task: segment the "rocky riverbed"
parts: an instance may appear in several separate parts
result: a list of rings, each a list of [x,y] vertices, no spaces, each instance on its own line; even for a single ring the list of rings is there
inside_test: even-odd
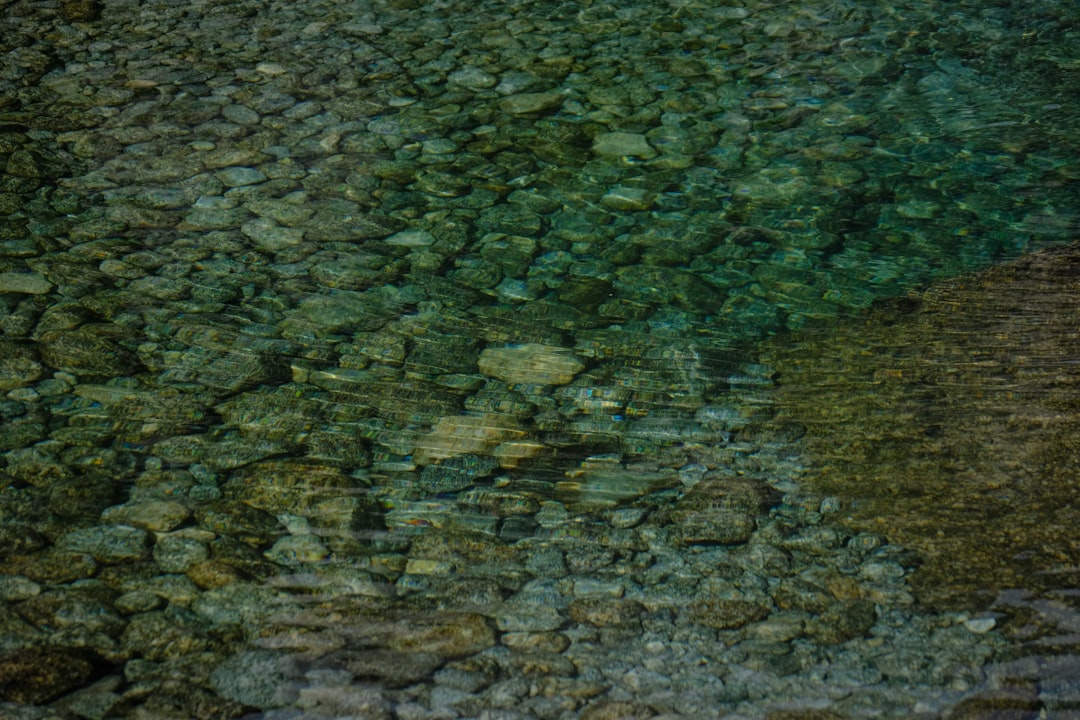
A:
[[[1077,709],[1070,499],[1070,283],[1047,270],[1076,263],[1052,250],[1076,236],[1076,19],[1057,3],[754,3],[440,2],[19,0],[0,4],[0,481],[0,714],[20,720],[132,718],[611,719],[618,718],[1067,717]],[[934,487],[929,501],[883,505],[864,480],[913,496]],[[1009,305],[1011,293],[1038,293],[1054,301]],[[999,563],[1021,534],[1023,556]],[[1002,430],[1015,441],[982,454]],[[1031,555],[1041,575],[1013,571]],[[1017,324],[989,320],[1023,310]]]

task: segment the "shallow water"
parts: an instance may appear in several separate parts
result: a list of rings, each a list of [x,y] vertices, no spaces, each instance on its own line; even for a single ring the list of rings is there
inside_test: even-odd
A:
[[[1069,717],[1080,710],[1076,672],[1075,299],[1080,73],[1076,9],[1059,3],[669,3],[163,2],[48,0],[5,3],[0,106],[0,458],[0,702],[16,718],[348,718]]]

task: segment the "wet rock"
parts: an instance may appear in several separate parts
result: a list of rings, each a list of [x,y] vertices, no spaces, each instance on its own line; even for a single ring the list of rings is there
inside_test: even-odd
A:
[[[153,558],[164,571],[170,573],[184,573],[194,565],[209,559],[209,550],[205,542],[193,537],[185,537],[181,535],[165,535],[157,538],[153,550]]]
[[[135,354],[120,344],[121,334],[112,326],[85,326],[76,330],[47,332],[42,335],[39,342],[41,358],[47,366],[82,376],[122,376],[135,374],[142,369],[142,365]]]
[[[4,392],[29,385],[38,379],[42,373],[42,367],[31,348],[8,340],[0,340],[0,391]]]
[[[526,677],[548,676],[567,677],[572,677],[577,674],[577,668],[569,658],[559,653],[539,651],[513,651],[509,658],[509,663],[517,672]]]
[[[58,584],[93,577],[99,568],[93,557],[89,554],[68,552],[52,548],[38,552],[13,556],[0,565],[0,570],[9,574],[23,575],[32,580],[43,583]]]
[[[114,592],[99,584],[88,584],[84,586],[61,588],[36,595],[18,604],[16,608],[20,615],[40,629],[86,636],[98,633],[111,637],[119,636],[127,623],[113,606]]]
[[[10,702],[32,705],[43,705],[68,692],[86,684],[92,676],[94,666],[81,652],[61,648],[33,647],[0,654],[0,699]]]
[[[769,609],[755,602],[746,600],[725,600],[717,599],[693,602],[687,609],[687,617],[691,620],[705,626],[722,630],[739,628],[766,618],[769,614]]]
[[[149,556],[152,539],[146,531],[139,528],[119,525],[103,525],[68,532],[57,540],[57,548],[63,551],[90,554],[97,562],[116,563],[137,561]]]
[[[418,483],[420,488],[432,493],[455,492],[469,487],[498,467],[497,461],[489,457],[472,454],[467,454],[446,459],[435,465],[429,465],[422,470]]]
[[[645,720],[656,716],[655,712],[645,704],[624,701],[602,700],[590,704],[580,715],[580,720]]]
[[[106,509],[101,516],[101,520],[106,523],[120,525],[127,525],[155,532],[168,532],[178,527],[190,517],[191,512],[183,503],[169,500],[147,500],[142,502],[127,503]]]
[[[483,413],[476,415],[458,415],[439,418],[432,427],[431,431],[417,440],[414,459],[417,464],[422,465],[463,455],[480,455],[489,453],[502,444],[522,439],[527,435],[512,417],[496,413]]]
[[[623,625],[634,622],[645,612],[645,608],[639,601],[631,599],[604,597],[588,597],[573,600],[570,604],[568,610],[569,616],[574,622],[585,623],[600,627],[612,625]]]
[[[6,272],[0,274],[0,294],[9,293],[36,295],[45,294],[53,290],[53,286],[42,273],[22,273]]]
[[[649,143],[645,136],[640,134],[620,132],[610,132],[597,135],[593,144],[593,152],[604,157],[619,158],[651,159],[657,156],[657,152]]]
[[[339,468],[297,459],[293,460],[272,460],[253,463],[234,472],[223,488],[226,499],[241,501],[247,505],[274,514],[289,512],[301,515],[309,515],[309,509],[317,508],[321,497],[340,495],[345,488],[351,488],[355,483]]]
[[[177,609],[170,609],[163,611],[142,612],[132,617],[120,639],[123,649],[135,657],[140,657],[153,662],[175,660],[207,650],[215,645],[205,634],[203,625],[190,612]]]
[[[227,535],[254,546],[268,543],[271,539],[284,532],[284,528],[273,515],[238,501],[216,500],[197,507],[194,514],[196,522],[202,527],[218,535]]]
[[[564,102],[563,94],[556,92],[543,92],[539,93],[519,93],[502,98],[499,102],[499,108],[510,115],[522,115],[546,113],[558,109]]]
[[[247,706],[263,709],[282,707],[294,701],[298,696],[297,682],[302,674],[302,667],[298,658],[287,654],[263,650],[248,650],[233,656],[216,666],[209,677],[214,689],[223,696]]]
[[[391,687],[405,685],[429,678],[446,661],[440,655],[429,652],[407,652],[379,649],[372,649],[358,652],[348,651],[331,655],[324,662],[334,666],[341,665],[358,680],[363,682],[378,681]]]
[[[807,625],[807,635],[822,643],[830,645],[842,643],[852,638],[861,636],[868,632],[877,620],[877,616],[873,601],[854,599],[834,602],[812,622]]]

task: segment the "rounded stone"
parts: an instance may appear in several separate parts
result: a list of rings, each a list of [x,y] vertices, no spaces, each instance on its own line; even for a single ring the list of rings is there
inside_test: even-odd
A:
[[[647,139],[644,135],[624,132],[599,133],[594,140],[592,149],[594,153],[603,157],[620,158],[627,157],[645,160],[651,159],[657,156],[656,150],[649,144]]]
[[[484,374],[511,383],[547,385],[565,385],[586,367],[569,349],[534,343],[524,344],[485,349],[479,356],[479,369]]]
[[[146,531],[136,527],[103,525],[68,532],[57,541],[57,548],[70,552],[90,554],[97,562],[112,563],[131,562],[141,560],[149,555],[151,538]]]
[[[267,176],[261,171],[255,168],[239,166],[235,166],[225,168],[214,173],[215,177],[223,184],[228,187],[239,187],[257,184],[267,180]]]
[[[249,650],[237,654],[218,665],[210,674],[210,681],[215,690],[223,696],[247,706],[263,709],[281,707],[294,701],[298,695],[293,683],[301,677],[301,668],[297,659],[291,656],[267,650]]]

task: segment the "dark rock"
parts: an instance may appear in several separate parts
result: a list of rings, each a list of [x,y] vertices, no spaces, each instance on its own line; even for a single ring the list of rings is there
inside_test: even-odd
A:
[[[101,18],[102,4],[99,0],[62,0],[61,5],[61,11],[63,18],[69,22],[77,22],[82,23],[95,21]]]
[[[874,603],[867,600],[854,599],[835,602],[813,622],[807,625],[807,635],[820,643],[832,645],[844,642],[852,638],[861,636],[867,633],[876,621],[877,617]]]
[[[52,331],[41,335],[39,347],[42,359],[48,366],[81,376],[106,376],[111,377],[132,375],[141,371],[143,366],[135,354],[121,345],[119,339],[120,335],[114,326],[92,325],[69,331]]]
[[[599,597],[577,598],[571,602],[568,609],[569,615],[574,622],[590,624],[599,627],[603,627],[611,625],[624,625],[637,621],[645,612],[644,606],[636,600],[623,598]]]
[[[0,654],[0,700],[31,705],[43,704],[84,685],[91,679],[94,670],[92,662],[83,654],[77,651],[60,648],[40,647],[30,647]]]
[[[231,537],[254,546],[267,544],[277,537],[284,533],[284,528],[273,515],[239,501],[229,500],[214,500],[196,508],[194,514],[196,522],[203,527],[217,534]]]
[[[325,661],[334,665],[341,664],[360,681],[377,681],[386,686],[393,687],[405,685],[429,678],[443,664],[444,659],[436,654],[428,652],[403,652],[381,649],[372,649],[361,651],[351,651],[329,656]]]
[[[743,600],[727,600],[717,599],[693,602],[688,608],[688,617],[693,621],[705,626],[720,629],[735,629],[763,619],[769,615],[769,609],[755,602]]]

